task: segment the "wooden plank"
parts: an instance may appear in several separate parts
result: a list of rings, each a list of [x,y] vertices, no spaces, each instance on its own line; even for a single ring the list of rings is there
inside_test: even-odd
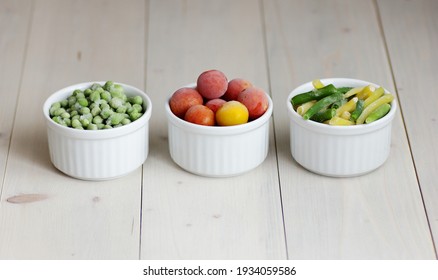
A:
[[[433,0],[411,1],[378,1],[378,6],[380,10],[384,32],[393,69],[394,76],[406,126],[417,173],[435,243],[438,239],[438,197],[436,171],[438,167],[438,148],[436,144],[438,138],[437,119],[436,114],[438,99],[434,87],[438,74],[438,61],[436,53],[438,46],[438,20],[436,16],[438,12],[438,2]]]
[[[10,153],[0,207],[0,258],[27,259],[135,259],[139,256],[141,184],[141,168],[121,179],[97,183],[73,179],[57,171],[50,163],[45,125],[42,114],[43,101],[55,90],[78,82],[110,79],[142,88],[144,81],[144,66],[145,2],[140,0],[122,1],[71,1],[35,0],[31,31]]]
[[[12,126],[13,125],[17,98],[25,53],[26,44],[26,40],[28,33],[31,10],[31,4],[27,1],[16,1],[8,0],[1,3],[0,8],[0,101],[0,129],[0,195],[1,193],[10,141]]]
[[[294,259],[434,259],[435,254],[402,120],[399,110],[393,124],[391,154],[385,165],[370,174],[354,178],[338,179],[315,175],[305,170],[294,161],[290,154],[287,111],[282,106],[286,107],[287,96],[294,87],[316,78],[335,77],[351,77],[374,82],[394,91],[393,82],[378,23],[375,8],[372,1],[296,1],[263,1],[266,26],[269,67],[273,97],[277,107],[274,117],[283,205],[289,258]]]
[[[189,174],[172,162],[168,150],[166,118],[164,111],[164,105],[168,96],[181,86],[194,82],[201,72],[208,69],[220,69],[230,78],[241,77],[251,80],[257,86],[265,89],[269,88],[262,33],[259,2],[253,1],[202,1],[191,0],[187,1],[150,1],[149,35],[148,39],[147,90],[151,95],[155,107],[154,117],[151,123],[151,149],[150,158],[144,166],[144,177],[142,239],[141,259],[267,259],[286,258],[278,180],[272,130],[271,131],[269,154],[265,162],[253,171],[237,177],[221,179],[211,179]]]

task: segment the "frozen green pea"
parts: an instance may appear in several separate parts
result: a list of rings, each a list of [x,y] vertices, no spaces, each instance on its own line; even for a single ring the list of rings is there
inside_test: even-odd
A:
[[[65,118],[69,118],[72,116],[67,112],[65,112],[60,115],[60,116],[65,119]]]
[[[103,119],[107,119],[113,114],[115,113],[111,110],[112,109],[106,108],[104,110],[103,108],[100,114],[100,115]]]
[[[104,125],[103,129],[111,129],[112,127],[113,126],[107,124],[105,125]]]
[[[85,129],[81,126],[77,126],[79,127],[75,127],[75,129],[82,130],[83,130]]]
[[[88,106],[90,109],[91,110],[95,108],[95,107],[99,107],[99,103],[98,102],[94,102],[92,103]]]
[[[100,116],[98,115],[94,117],[92,121],[92,123],[96,124],[100,124],[103,123],[103,118]]]
[[[78,111],[74,110],[71,110],[70,115],[72,117],[73,117],[79,114]]]
[[[53,116],[55,111],[61,108],[61,106],[60,102],[56,102],[53,104],[52,105],[49,110],[50,115]]]
[[[82,119],[80,119],[80,124],[81,122],[82,126],[86,128],[90,123],[90,121],[88,119],[84,118]]]
[[[77,96],[77,95],[82,93],[83,92],[79,89],[77,89],[73,91],[72,94],[73,96]]]
[[[120,113],[124,114],[126,112],[127,108],[127,107],[123,105],[119,107],[116,109],[117,114],[118,113]]]
[[[71,108],[73,109],[71,110],[75,110],[79,111],[82,107],[77,101]]]
[[[133,97],[129,97],[128,100],[130,103],[135,104],[141,105],[143,104],[143,100],[141,96],[131,96]]]
[[[110,102],[111,98],[112,98],[111,93],[107,91],[104,91],[100,94],[101,98],[101,99],[106,100],[108,102]]]
[[[90,113],[90,108],[86,107],[82,107],[79,111],[82,115],[85,115]]]
[[[110,109],[112,108],[108,105],[110,104],[101,104],[100,107],[101,110]]]
[[[110,118],[107,120],[109,120],[111,125],[116,125],[120,124],[120,122],[124,119],[124,115],[119,113],[116,113],[112,114]]]
[[[60,103],[61,107],[66,108],[68,105],[68,100],[66,99],[62,100]]]
[[[67,98],[68,102],[68,106],[73,106],[77,101],[76,97],[72,96],[71,96]]]
[[[64,113],[66,113],[66,110],[63,108],[60,108],[56,109],[53,113],[54,116],[59,116],[63,114]]]
[[[82,127],[82,125],[79,119],[72,119],[71,125],[73,128]]]
[[[97,89],[102,87],[100,84],[96,83],[95,83],[89,88],[94,91]]]
[[[103,88],[108,91],[114,86],[114,82],[112,81],[108,81],[104,84]]]
[[[83,107],[89,106],[88,105],[88,101],[85,97],[82,97],[78,98],[78,103]]]
[[[67,118],[63,119],[63,120],[66,125],[66,126],[71,127],[71,121],[72,123],[71,119]]]
[[[142,113],[138,112],[134,110],[134,111],[129,114],[131,121],[135,121],[136,120],[142,116]]]
[[[85,98],[85,96],[83,92],[80,92],[76,94],[76,98],[78,99]]]
[[[80,116],[80,120],[85,119],[86,119],[90,122],[92,121],[93,117],[91,113],[87,113],[89,114],[85,114]]]
[[[124,118],[121,122],[122,125],[126,125],[132,122],[131,121],[129,118]]]
[[[100,93],[97,91],[93,91],[90,95],[89,97],[91,101],[96,102],[94,101],[100,100]]]
[[[100,114],[101,110],[98,106],[95,107],[91,109],[91,114],[94,116],[96,116]]]
[[[62,120],[63,119],[59,116],[55,116],[51,118],[53,119],[52,120],[57,123],[60,124],[61,124]]]
[[[79,120],[80,119],[80,115],[77,114],[73,116],[70,118],[73,120],[77,119],[75,120]]]
[[[85,97],[89,97],[92,92],[93,91],[89,88],[85,90],[84,89],[84,93]]]
[[[97,124],[96,125],[99,130],[101,129],[105,129],[104,128],[105,125],[103,123],[99,123]]]
[[[123,105],[124,103],[124,102],[121,98],[117,97],[113,97],[109,103],[109,104],[112,108],[116,109]]]
[[[96,124],[90,123],[89,125],[88,123],[87,130],[97,130],[98,128]]]
[[[132,107],[133,108],[138,112],[142,112],[143,109],[141,105],[137,104],[133,104]]]

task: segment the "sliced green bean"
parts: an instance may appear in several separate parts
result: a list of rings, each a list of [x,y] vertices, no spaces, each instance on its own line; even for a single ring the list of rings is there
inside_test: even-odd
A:
[[[387,103],[381,105],[372,112],[371,111],[370,115],[366,118],[365,123],[368,123],[367,124],[377,120],[383,117],[390,111],[391,107],[391,105]]]
[[[362,112],[364,108],[364,101],[363,99],[359,99],[356,103],[356,107],[354,111],[352,112],[351,116],[351,120],[353,120],[355,122]]]
[[[323,110],[314,114],[314,115],[309,119],[317,122],[323,122],[330,119],[336,115],[336,109],[334,108],[330,108],[326,110]]]
[[[291,100],[291,102],[293,106],[297,106],[312,100],[319,100],[325,97],[335,93],[339,91],[336,88],[333,84],[331,84],[319,89],[314,89],[310,91],[296,95]]]
[[[339,92],[336,92],[332,94],[321,99],[314,104],[303,116],[304,120],[309,120],[313,115],[322,110],[326,108],[335,102],[340,101],[343,97],[343,93]]]

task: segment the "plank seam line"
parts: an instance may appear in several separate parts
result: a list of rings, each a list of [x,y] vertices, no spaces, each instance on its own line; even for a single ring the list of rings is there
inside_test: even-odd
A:
[[[384,47],[386,54],[387,59],[390,70],[392,81],[393,79],[394,88],[397,94],[397,98],[398,106],[400,110],[402,121],[409,148],[411,159],[415,172],[415,174],[422,202],[423,208],[425,214],[434,251],[436,260],[438,258],[438,254],[432,230],[430,221],[426,207],[423,193],[421,187],[421,185],[416,165],[409,136],[406,124],[404,117],[402,106],[400,101],[400,97],[398,93],[398,89],[395,75],[392,63],[388,45],[385,34],[381,14],[378,5],[377,0],[372,0],[373,4],[376,14],[378,25],[380,30],[380,34],[382,38]]]
[[[289,259],[288,248],[286,234],[285,218],[284,213],[283,199],[281,185],[281,178],[279,169],[278,152],[276,136],[275,129],[275,123],[274,118],[275,112],[273,112],[272,119],[274,146],[276,157],[277,173],[280,203],[281,207],[281,211],[283,228],[284,243],[285,247],[286,259]],[[268,52],[267,35],[266,28],[266,20],[264,10],[264,5],[263,0],[259,0],[259,5],[261,21],[261,25],[263,37],[264,52],[265,58],[265,62],[267,70],[268,86],[270,95],[272,96],[271,76],[270,69],[269,57]]]
[[[149,31],[148,33],[149,27],[149,19],[150,3],[148,0],[144,0],[145,8],[144,12],[145,17],[144,22],[144,59],[143,57],[144,68],[143,87],[146,92],[147,80],[147,65],[148,43],[149,39],[148,37]],[[140,261],[142,258],[142,243],[143,221],[143,206],[144,184],[144,165],[143,163],[141,173],[141,191],[140,208],[139,241],[139,252],[138,257]]]
[[[25,42],[25,46],[24,51],[23,58],[21,62],[21,70],[17,92],[16,99],[16,104],[13,115],[11,132],[9,137],[8,150],[6,157],[5,166],[3,172],[3,178],[0,190],[0,203],[2,200],[3,190],[5,186],[6,178],[6,172],[9,160],[9,157],[12,144],[12,140],[14,132],[16,116],[20,98],[19,99],[22,88],[22,85],[25,67],[27,59],[28,49],[31,32],[34,13],[34,1],[32,0],[31,3],[29,20],[27,24],[27,32]]]

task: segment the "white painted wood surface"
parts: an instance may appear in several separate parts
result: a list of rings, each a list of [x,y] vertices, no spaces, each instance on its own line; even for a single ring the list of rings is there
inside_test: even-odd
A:
[[[438,1],[429,0],[415,1],[391,1],[386,0],[377,2],[381,11],[383,28],[388,47],[396,85],[398,90],[413,157],[431,228],[435,241],[438,240],[438,182],[437,178],[438,162],[438,119],[437,115],[438,97],[434,89],[438,76],[437,52],[438,48]],[[404,18],[398,21],[397,18]]]
[[[319,1],[285,0],[202,1],[140,0],[119,1],[29,0],[27,1],[0,1],[0,191],[0,259],[335,259],[437,259],[432,236],[437,239],[438,197],[434,175],[437,165],[435,105],[438,99],[430,89],[437,75],[437,3],[432,0],[394,2],[390,0]],[[354,178],[337,179],[318,176],[302,169],[290,156],[286,97],[293,88],[312,79],[326,77],[352,77],[381,84],[398,95],[401,107],[394,121],[391,154],[385,165],[370,174]],[[242,77],[271,92],[274,104],[268,157],[262,165],[247,174],[218,180],[188,174],[171,161],[167,145],[167,129],[164,105],[169,95],[178,88],[194,81],[199,73],[210,68],[221,69],[229,78]],[[121,179],[97,183],[72,179],[56,170],[50,163],[41,104],[55,90],[78,82],[108,79],[123,82],[144,89],[152,99],[153,109],[150,125],[150,154],[143,167]]]

